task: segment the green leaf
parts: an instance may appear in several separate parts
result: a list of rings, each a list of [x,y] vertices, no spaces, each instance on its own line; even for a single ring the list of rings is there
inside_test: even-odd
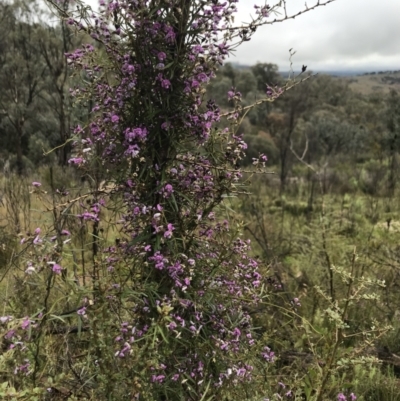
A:
[[[50,318],[48,319],[49,321],[57,319],[63,322],[63,323],[67,323],[66,322],[64,319],[57,315],[50,314]],[[74,314],[71,314],[67,315],[62,315],[65,317],[70,317],[74,316]]]
[[[156,330],[159,331],[159,332],[161,335],[163,339],[166,343],[170,343],[169,342],[161,326],[156,326]]]
[[[175,211],[178,212],[179,210],[174,194],[172,192],[171,197],[172,202],[173,200],[172,204],[175,208]]]
[[[82,325],[82,320],[80,316],[78,314],[78,337],[82,336],[81,335]]]
[[[172,66],[175,62],[176,61],[173,61],[164,66],[164,70],[165,70]]]

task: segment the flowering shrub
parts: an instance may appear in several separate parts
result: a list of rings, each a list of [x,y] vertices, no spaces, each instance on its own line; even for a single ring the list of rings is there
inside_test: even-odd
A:
[[[101,2],[100,14],[95,14],[81,6],[78,14],[64,15],[70,25],[88,34],[98,45],[97,49],[89,43],[66,56],[71,66],[82,74],[85,84],[70,91],[81,104],[92,105],[88,126],[75,128],[75,154],[70,163],[96,177],[94,189],[86,195],[61,201],[67,194],[59,194],[61,209],[54,203],[54,232],[38,228],[32,236],[23,240],[30,252],[21,293],[29,288],[34,303],[24,309],[20,306],[1,318],[7,360],[14,373],[16,386],[56,398],[108,400],[193,400],[222,399],[235,384],[234,394],[240,397],[241,385],[252,380],[257,363],[269,364],[275,360],[274,352],[261,341],[256,341],[250,313],[269,292],[265,272],[249,254],[250,243],[240,238],[240,226],[227,220],[224,198],[241,191],[239,163],[247,146],[234,130],[246,111],[240,107],[241,94],[233,88],[226,95],[234,104],[233,110],[223,114],[213,100],[204,102],[205,87],[235,45],[248,40],[258,27],[267,21],[276,8],[265,5],[257,8],[254,20],[246,26],[234,26],[235,1],[123,0]],[[86,280],[84,255],[79,273],[67,250],[70,233],[61,223],[73,203],[79,210],[74,213],[81,226],[92,230],[92,257],[90,263],[90,279]],[[101,216],[116,211],[120,238],[110,245],[100,234],[105,224]],[[266,87],[266,101],[273,101],[284,89]],[[253,164],[262,169],[267,158],[261,154]],[[33,182],[34,192],[41,196],[41,183]],[[106,191],[98,176],[106,181]],[[78,277],[84,275],[83,286]]]

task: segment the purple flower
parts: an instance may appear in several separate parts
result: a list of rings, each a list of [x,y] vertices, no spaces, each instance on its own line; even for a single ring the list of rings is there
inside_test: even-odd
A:
[[[165,378],[165,375],[153,375],[152,378],[152,382],[160,383],[164,383],[163,382]]]
[[[265,361],[269,362],[273,362],[275,358],[275,355],[273,351],[271,351],[269,347],[264,347],[263,352],[262,351],[261,355]]]
[[[28,370],[30,366],[30,362],[26,359],[25,360],[26,363],[15,368],[14,373],[15,374],[17,374],[19,372],[25,372],[27,376],[29,373],[29,371]]]
[[[59,275],[63,269],[59,264],[54,264],[52,268],[52,270],[54,273]]]
[[[42,243],[42,241],[39,236],[38,234],[34,239],[33,242],[33,244],[37,245],[38,244]]]
[[[143,141],[146,139],[147,133],[147,129],[145,128],[137,128],[131,129],[133,128],[129,128],[124,131],[126,140],[130,142],[135,139],[139,139],[139,140]]]
[[[291,303],[292,303],[293,306],[301,306],[301,304],[298,298],[294,298]]]
[[[236,327],[233,331],[232,334],[233,336],[238,337],[242,334],[241,333],[240,329]]]
[[[166,54],[163,52],[159,52],[157,55],[157,56],[160,61],[164,61],[166,58]]]
[[[9,330],[5,335],[5,338],[9,340],[13,338],[15,335],[15,330],[11,329],[13,330]]]
[[[340,401],[347,401],[347,399],[343,393],[339,393],[337,397],[337,400]]]
[[[84,220],[99,221],[98,215],[94,213],[90,213],[86,211],[82,215],[78,215],[78,217],[82,218]]]
[[[169,89],[171,84],[170,85],[170,81],[166,79],[162,79],[164,80],[161,80],[161,84],[162,88],[167,89]]]
[[[121,351],[117,351],[117,353],[115,355],[121,358],[125,357],[125,353],[129,351],[130,351],[131,347],[129,343],[125,342],[124,345],[123,349]]]
[[[169,198],[174,191],[173,186],[170,184],[166,184],[163,189],[162,194],[163,192],[163,197],[165,198]]]
[[[165,38],[168,43],[173,43],[175,40],[176,36],[174,32],[172,27],[166,27],[165,32],[166,30],[166,33]]]
[[[218,49],[219,49],[220,53],[225,55],[228,54],[229,47],[230,46],[225,43],[221,43],[217,45]]]
[[[114,113],[111,117],[111,121],[114,123],[118,123],[119,119],[119,116],[115,114]]]
[[[84,161],[83,158],[79,157],[75,158],[73,158],[69,159],[68,163],[73,163],[71,164],[79,165],[83,164]]]
[[[167,130],[171,127],[171,123],[167,121],[165,123],[164,121],[161,125],[161,128],[165,130]]]
[[[269,10],[267,6],[266,6],[262,8],[261,11],[261,15],[265,18],[269,17]]]
[[[172,330],[176,329],[177,325],[175,322],[171,322],[166,326],[171,330]]]
[[[28,317],[26,317],[21,324],[21,328],[24,330],[28,329],[30,326],[31,322]]]
[[[192,50],[194,54],[204,53],[204,48],[200,45],[196,45],[194,46],[193,46]]]
[[[77,314],[81,316],[85,316],[86,314],[86,307],[83,307],[77,310]]]
[[[357,398],[355,394],[353,393],[350,394],[350,399],[351,401],[355,401]]]
[[[36,187],[40,187],[42,184],[39,182],[32,182],[32,186]]]
[[[172,237],[173,233],[172,233],[175,228],[174,227],[170,222],[167,226],[167,231],[165,231],[164,236],[164,237],[169,239],[170,238]]]

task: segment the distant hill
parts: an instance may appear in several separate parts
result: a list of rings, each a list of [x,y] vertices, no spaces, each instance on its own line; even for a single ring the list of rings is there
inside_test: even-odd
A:
[[[342,71],[311,71],[315,73],[320,74],[330,75],[346,81],[349,83],[349,87],[354,91],[364,94],[370,94],[375,92],[388,93],[392,88],[400,92],[400,70],[394,71],[379,71],[375,72],[355,71],[348,71],[344,70]],[[288,72],[282,73],[280,74],[284,77],[288,77]]]
[[[355,91],[364,94],[370,94],[376,92],[388,93],[392,89],[400,91],[400,70],[392,71],[394,70],[383,70],[370,72],[363,70],[320,70],[322,71],[315,70],[311,70],[313,73],[330,75],[348,81],[350,88]],[[232,67],[242,70],[251,68],[251,65],[246,65],[232,62]],[[282,77],[288,77],[289,73],[288,71],[281,71],[280,73]],[[293,71],[296,75],[301,71]]]
[[[312,73],[324,74],[341,77],[350,76],[354,76],[366,74],[369,74],[369,72],[364,70],[317,70],[311,69]],[[235,62],[230,62],[231,65],[235,68],[241,70],[249,69],[253,66],[251,65],[242,64]],[[279,73],[284,77],[286,77],[289,75],[289,71],[280,71]],[[297,75],[300,71],[293,70],[295,71],[293,72]]]
[[[365,73],[365,71],[353,70],[342,70],[338,71],[334,70],[330,71],[326,70],[320,70],[322,71],[317,70],[313,70],[311,69],[310,71],[317,74],[321,74],[334,76],[339,77],[349,77],[361,75]],[[288,70],[284,72],[280,72],[280,73],[283,77],[287,77],[289,74]],[[301,71],[295,71],[294,70],[295,74],[297,74]]]
[[[350,77],[344,77],[344,79],[348,80],[350,88],[355,91],[365,94],[370,94],[375,92],[388,93],[392,88],[400,92],[400,71],[382,71],[374,73],[365,73],[361,75]]]

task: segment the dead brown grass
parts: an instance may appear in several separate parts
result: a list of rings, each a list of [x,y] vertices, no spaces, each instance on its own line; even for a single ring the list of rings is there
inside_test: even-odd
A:
[[[349,84],[350,88],[354,91],[366,95],[368,95],[376,92],[385,94],[389,93],[391,89],[396,89],[394,90],[400,91],[400,72],[396,72],[394,73],[385,73],[381,74],[367,75],[353,77],[349,77],[341,78],[350,83]]]

